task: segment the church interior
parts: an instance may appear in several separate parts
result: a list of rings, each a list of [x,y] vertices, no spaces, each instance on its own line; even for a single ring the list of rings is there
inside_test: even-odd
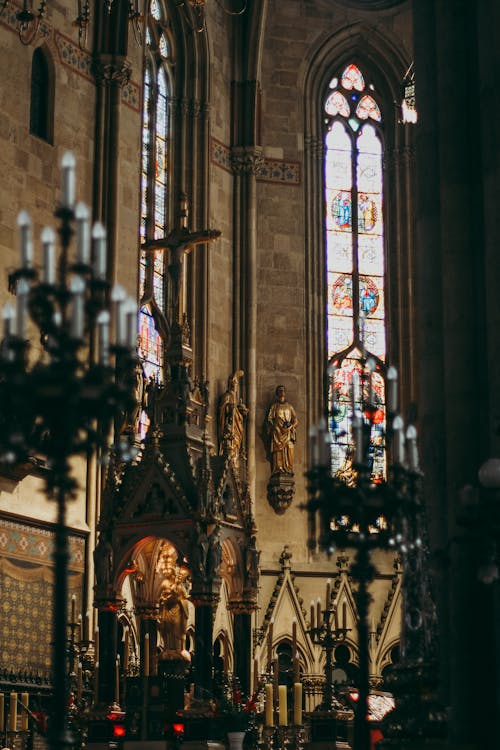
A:
[[[340,750],[492,750],[500,745],[500,412],[497,401],[500,385],[497,212],[500,201],[500,162],[495,133],[500,116],[500,5],[487,0],[0,0],[0,305],[0,743],[11,750],[210,748]]]

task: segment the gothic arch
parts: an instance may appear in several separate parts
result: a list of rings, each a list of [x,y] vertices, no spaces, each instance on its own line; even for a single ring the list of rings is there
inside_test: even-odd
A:
[[[54,141],[54,117],[55,95],[55,69],[53,53],[46,42],[42,42],[33,51],[31,70],[30,93],[30,134],[42,139],[52,145]]]
[[[306,408],[309,422],[314,424],[325,409],[325,376],[326,358],[325,335],[326,286],[323,216],[323,164],[324,152],[322,107],[330,79],[340,67],[352,61],[369,72],[384,111],[384,196],[385,251],[387,275],[386,294],[388,357],[397,367],[405,359],[402,392],[406,403],[412,400],[414,391],[412,350],[413,326],[410,313],[411,299],[411,278],[413,271],[413,234],[410,209],[412,192],[411,167],[413,133],[399,122],[400,86],[411,60],[392,39],[365,23],[356,23],[322,39],[303,74],[304,86],[304,130],[305,146],[304,185],[306,200],[306,238],[305,257],[307,328],[307,399]]]

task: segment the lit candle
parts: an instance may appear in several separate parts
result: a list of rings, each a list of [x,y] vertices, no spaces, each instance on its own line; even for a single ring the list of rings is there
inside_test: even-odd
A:
[[[31,233],[31,220],[27,210],[22,210],[18,215],[17,221],[19,229],[20,245],[20,264],[22,269],[30,268],[32,267],[33,255],[33,247]]]
[[[286,726],[288,722],[287,713],[287,689],[286,685],[279,685],[279,726]]]
[[[23,709],[21,717],[20,728],[21,731],[28,731],[28,722],[29,716],[27,711]],[[27,709],[29,705],[29,695],[26,691],[21,694],[21,702],[25,709]]]
[[[75,211],[76,227],[77,249],[77,262],[85,265],[89,265],[90,259],[90,226],[89,222],[90,218],[90,212],[88,207],[83,202],[79,202],[76,207]]]
[[[91,626],[91,614],[90,610],[87,610],[85,617],[84,634],[84,640],[90,640]]]
[[[274,621],[272,618],[269,625],[267,643],[267,660],[268,668],[270,668],[272,661],[272,651],[273,631],[273,627]]]
[[[146,633],[144,641],[144,666],[143,673],[145,677],[149,677],[149,633]]]
[[[71,598],[71,623],[75,623],[76,621],[76,596],[74,593]]]
[[[9,731],[15,732],[17,728],[17,692],[10,692],[9,717]]]
[[[92,230],[93,267],[94,274],[97,279],[105,280],[106,276],[106,231],[104,227],[100,222],[96,222]]]
[[[80,614],[79,612],[77,620],[79,628],[79,638],[80,642],[83,641],[83,620],[81,612]]]
[[[4,693],[0,693],[0,732],[3,732],[5,728],[4,710],[5,708],[5,698]]]
[[[64,208],[72,209],[74,204],[75,194],[75,169],[76,161],[72,152],[68,151],[64,153],[61,163],[62,177],[61,203]]]
[[[119,705],[120,691],[120,658],[118,654],[116,658],[115,669],[115,702]]]
[[[56,238],[54,230],[51,227],[47,226],[43,228],[40,236],[42,245],[43,263],[43,282],[49,285],[55,284],[55,238]]]
[[[297,726],[302,724],[302,682],[294,682],[294,698],[293,719],[293,723]]]
[[[265,686],[265,725],[269,727],[274,726],[273,688],[272,683],[267,683]]]

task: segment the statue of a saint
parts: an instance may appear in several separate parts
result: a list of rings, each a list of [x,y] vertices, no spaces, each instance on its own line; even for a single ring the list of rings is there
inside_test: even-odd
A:
[[[113,549],[110,541],[107,532],[100,532],[98,542],[93,552],[95,574],[97,586],[102,587],[108,587],[113,581],[113,572],[114,568],[113,559]]]
[[[222,396],[219,403],[219,455],[223,455],[227,453],[232,460],[235,466],[238,466],[240,454],[244,436],[245,419],[248,413],[248,409],[238,397],[238,379],[244,375],[243,371],[239,370],[228,378],[228,386],[226,391]]]
[[[189,613],[185,581],[189,572],[185,569],[177,569],[174,582],[171,578],[166,578],[161,584],[159,603],[159,631],[163,641],[161,658],[182,658],[188,660],[189,656],[185,649],[185,643],[188,617]]]
[[[252,588],[256,588],[258,584],[259,574],[260,551],[256,547],[256,537],[252,536],[245,550],[245,564],[247,583]]]
[[[209,545],[209,540],[207,535],[200,523],[197,522],[192,547],[191,562],[193,578],[200,577],[204,582],[206,579],[207,557]]]
[[[207,578],[211,581],[215,577],[222,561],[222,546],[220,538],[220,528],[216,527],[208,539],[209,543],[207,555],[207,564],[206,568],[207,572]]]
[[[286,391],[284,385],[278,385],[275,392],[275,399],[268,411],[266,419],[266,429],[269,441],[269,450],[271,458],[272,474],[284,474],[293,475],[294,461],[294,446],[296,439],[296,430],[298,422],[294,408],[286,399]]]

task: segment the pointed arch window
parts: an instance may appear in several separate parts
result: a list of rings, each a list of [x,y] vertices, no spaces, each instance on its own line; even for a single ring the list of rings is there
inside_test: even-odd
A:
[[[52,144],[53,101],[51,79],[49,66],[48,53],[38,46],[34,51],[32,59],[31,76],[30,101],[30,133],[35,136]]]
[[[330,429],[335,437],[332,449],[332,471],[347,475],[352,469],[354,444],[353,425],[362,420],[371,422],[371,469],[373,478],[381,480],[385,474],[385,368],[386,346],[384,231],[383,212],[383,120],[374,87],[359,66],[350,63],[331,79],[329,92],[324,101],[325,143],[324,175],[325,179],[325,215],[327,290],[327,344],[329,364],[329,397]]]
[[[168,35],[168,23],[161,6],[157,0],[151,1],[146,34],[146,55],[143,86],[143,97],[140,239],[141,243],[139,277],[139,293],[141,304],[139,318],[139,353],[143,361],[146,377],[160,383],[164,381],[163,364],[164,339],[166,328],[166,289],[165,252],[162,248],[148,249],[148,244],[168,234],[169,216],[169,187],[172,178],[170,166],[171,128],[171,105],[173,80],[172,57],[172,45]],[[147,419],[144,414],[141,423],[141,434],[145,434]]]

